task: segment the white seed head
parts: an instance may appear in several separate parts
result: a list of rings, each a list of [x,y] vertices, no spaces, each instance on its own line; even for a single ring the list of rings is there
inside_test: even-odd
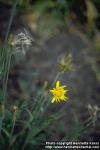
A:
[[[22,52],[24,55],[26,52],[32,44],[32,43],[34,40],[30,34],[25,28],[24,30],[14,35],[14,36],[11,43],[12,46],[14,51],[12,52],[15,53]]]

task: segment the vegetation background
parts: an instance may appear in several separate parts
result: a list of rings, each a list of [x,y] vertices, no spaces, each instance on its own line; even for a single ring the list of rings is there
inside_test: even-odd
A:
[[[46,141],[99,141],[100,137],[100,114],[99,116],[100,108],[100,66],[100,12],[100,0],[26,0],[0,0],[0,150],[9,149],[15,150],[19,149],[40,150]],[[69,100],[64,103],[58,103],[50,104],[51,96],[48,91],[54,86],[56,80],[60,80],[63,85],[67,85],[69,92],[68,91]],[[23,47],[20,45],[12,45],[12,42],[19,33],[24,33],[32,39],[32,44],[26,48],[27,44]]]

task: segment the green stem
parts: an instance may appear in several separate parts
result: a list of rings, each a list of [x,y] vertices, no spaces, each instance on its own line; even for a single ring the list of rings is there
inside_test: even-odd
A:
[[[0,62],[1,64],[0,65],[3,65],[4,68],[3,69],[4,74],[3,75],[3,83],[2,84],[3,88],[2,86],[3,90],[3,104],[5,105],[6,100],[7,96],[6,98],[7,94],[7,88],[8,78],[10,66],[11,59],[12,53],[11,55],[10,51],[8,47],[8,44],[7,43],[11,27],[14,16],[16,11],[16,7],[19,1],[20,0],[16,0],[14,4],[13,3],[13,8],[12,9],[10,18],[6,34],[2,50],[0,54],[0,59],[1,57]],[[5,114],[3,112],[2,118],[2,122],[3,122]]]
[[[48,101],[49,94],[48,94],[46,98],[42,101],[41,102],[38,108],[38,110],[37,108],[34,115],[36,119],[37,118],[38,120],[38,116],[40,113],[41,106],[42,108],[45,103],[47,99]],[[58,72],[55,78],[55,79],[52,84],[51,87],[54,86],[55,83],[61,74],[62,73]],[[27,140],[30,135],[28,133],[27,137],[28,136],[24,143],[23,148],[23,150],[26,148],[28,140],[27,142]],[[49,100],[47,103],[47,105],[46,105],[44,110],[43,113],[40,114],[43,115],[43,114],[46,110],[49,104]],[[32,122],[34,119],[33,117],[33,119]],[[42,99],[41,98],[41,100],[42,100]],[[34,114],[34,111],[33,112]]]
[[[11,58],[12,55],[11,54],[9,55],[8,56],[6,63],[5,69],[6,69],[5,75],[3,79],[3,95],[4,93],[3,98],[3,102],[4,106],[7,98],[7,89],[8,77],[10,68]]]
[[[11,13],[11,15],[8,26],[5,39],[4,42],[4,44],[1,56],[3,58],[5,58],[4,61],[2,60],[4,64],[4,70],[3,85],[3,95],[4,93],[3,98],[3,103],[5,104],[6,99],[7,89],[8,78],[10,67],[11,57],[12,55],[10,51],[9,52],[8,43],[7,45],[8,38],[12,23],[16,10],[16,7],[19,0],[16,0],[13,6]]]
[[[51,87],[54,86],[55,83],[58,79],[61,74],[61,72],[58,72],[51,86]]]
[[[9,139],[9,145],[8,150],[10,150],[12,145],[13,133],[16,121],[14,118],[13,123],[13,125],[11,131]]]
[[[45,97],[43,101],[42,100],[37,111],[36,117],[38,118],[38,115],[41,113],[41,115],[45,112],[50,103],[49,100],[49,95],[48,93],[47,97]],[[55,79],[52,84],[51,87],[54,86],[55,83],[58,79],[61,74],[62,73],[58,72],[55,78]],[[45,106],[45,108],[43,112],[41,112],[40,111],[43,106],[44,108],[44,104]],[[48,99],[48,102],[45,104],[45,103]]]
[[[4,42],[3,47],[2,53],[3,52],[4,52],[4,51],[6,48],[7,43],[9,34],[13,20],[16,10],[16,7],[19,1],[20,0],[15,0],[15,3],[13,5],[10,18],[7,30]],[[1,54],[1,58],[2,57],[4,53]]]

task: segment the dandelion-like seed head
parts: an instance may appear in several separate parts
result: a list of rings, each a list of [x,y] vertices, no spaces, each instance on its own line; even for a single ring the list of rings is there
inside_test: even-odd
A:
[[[26,50],[28,50],[31,45],[33,41],[33,39],[29,32],[25,29],[24,30],[19,32],[15,34],[10,36],[9,45],[10,43],[10,45],[13,49],[13,53],[23,52],[21,53],[25,54]]]
[[[59,72],[63,73],[66,72],[73,71],[74,70],[74,66],[72,62],[73,58],[72,54],[68,54],[68,56],[63,56],[58,63],[58,68]]]
[[[95,127],[95,123],[97,119],[97,115],[99,111],[100,113],[100,108],[99,107],[95,105],[93,106],[90,104],[88,104],[88,110],[92,119],[93,124]]]
[[[68,90],[64,88],[66,88],[66,86],[62,86],[60,85],[60,81],[57,81],[56,83],[56,87],[51,90],[50,91],[51,94],[53,94],[53,99],[52,97],[51,103],[64,101],[68,100],[68,96],[67,98],[66,94]]]

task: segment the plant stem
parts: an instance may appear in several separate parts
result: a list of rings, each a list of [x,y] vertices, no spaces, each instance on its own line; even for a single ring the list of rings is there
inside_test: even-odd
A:
[[[13,133],[16,121],[14,118],[13,123],[13,125],[11,131],[9,141],[9,145],[8,150],[10,150],[12,143],[12,138],[13,140],[12,136],[13,138]]]
[[[5,70],[4,75],[3,84],[3,88],[4,96],[3,100],[6,101],[6,96],[7,86],[9,71],[10,67],[11,55],[13,54],[9,54],[10,52],[8,48],[8,44],[7,43],[9,34],[13,20],[16,10],[16,7],[19,1],[20,0],[16,0],[14,4],[13,3],[13,8],[12,9],[10,18],[7,30],[4,42],[4,44],[2,52],[3,52],[5,53],[3,53],[2,53],[2,57],[5,57],[5,54],[6,52],[6,59],[7,59],[5,63],[5,69],[6,69],[7,66],[7,71]]]

